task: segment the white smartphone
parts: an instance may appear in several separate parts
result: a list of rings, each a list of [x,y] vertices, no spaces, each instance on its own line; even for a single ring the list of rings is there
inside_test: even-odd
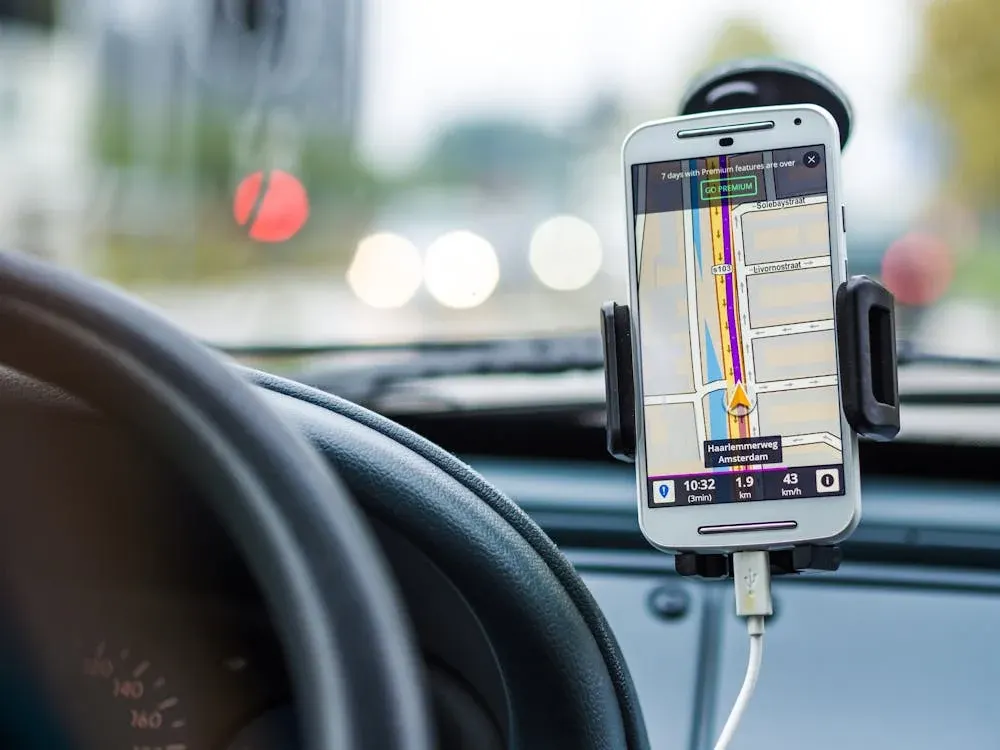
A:
[[[853,531],[861,517],[856,435],[845,419],[840,394],[834,308],[835,290],[847,277],[844,212],[840,194],[839,135],[835,120],[822,108],[798,105],[721,112],[646,123],[629,133],[623,148],[627,214],[636,406],[636,458],[640,527],[651,545],[666,551],[724,552],[840,541]]]

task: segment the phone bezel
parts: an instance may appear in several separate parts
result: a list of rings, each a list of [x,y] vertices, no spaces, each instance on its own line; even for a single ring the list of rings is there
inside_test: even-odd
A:
[[[859,523],[861,508],[856,434],[848,423],[840,404],[845,494],[832,496],[661,508],[648,508],[644,425],[640,312],[638,304],[636,245],[631,173],[633,165],[823,144],[825,148],[829,225],[831,229],[831,296],[847,277],[847,259],[842,215],[839,134],[835,121],[824,109],[808,104],[727,111],[651,122],[639,126],[626,137],[622,152],[625,186],[629,265],[629,298],[632,329],[634,333],[633,362],[636,404],[636,480],[639,522],[643,534],[652,545],[666,551],[722,552],[743,549],[772,548],[809,543],[834,543],[848,536]],[[728,146],[719,146],[719,133],[696,137],[677,138],[678,131],[733,126],[774,120],[774,128],[730,134],[734,142]],[[795,521],[795,529],[742,532],[702,535],[697,531],[700,526]]]

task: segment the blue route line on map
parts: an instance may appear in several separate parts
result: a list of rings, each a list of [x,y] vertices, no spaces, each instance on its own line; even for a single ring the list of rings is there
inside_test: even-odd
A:
[[[698,191],[698,182],[696,176],[689,179],[690,186],[691,214],[692,218],[693,240],[696,261],[699,275],[703,273],[702,264],[701,243],[699,206],[700,198]],[[697,168],[697,160],[693,159],[689,161],[689,168],[693,173]]]
[[[709,428],[711,439],[728,439],[728,419],[725,404],[725,391],[717,391],[708,395],[709,413]],[[706,382],[712,382],[723,379],[723,373],[716,354],[716,350],[712,340],[709,328],[706,323],[704,333],[704,354],[706,369]]]

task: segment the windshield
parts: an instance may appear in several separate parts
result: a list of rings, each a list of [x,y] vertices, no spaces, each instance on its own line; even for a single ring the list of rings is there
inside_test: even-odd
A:
[[[901,326],[934,352],[976,356],[1000,355],[1000,337],[992,334],[1000,277],[995,221],[1000,193],[1000,143],[992,132],[1000,80],[1000,47],[994,39],[992,0],[843,2],[780,0],[680,3],[651,0],[508,0],[504,3],[428,0],[0,0],[0,123],[3,139],[0,239],[6,247],[42,256],[125,287],[204,340],[222,345],[310,345],[545,335],[596,329],[600,303],[627,295],[627,267],[620,150],[625,133],[644,120],[674,115],[686,84],[707,66],[736,57],[774,55],[813,65],[845,89],[855,110],[855,126],[844,162],[850,271],[882,276],[908,308]]]

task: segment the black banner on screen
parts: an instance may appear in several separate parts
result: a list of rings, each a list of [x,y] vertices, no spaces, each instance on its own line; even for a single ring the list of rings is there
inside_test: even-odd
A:
[[[782,436],[759,436],[746,438],[704,441],[705,468],[731,467],[782,463]]]

